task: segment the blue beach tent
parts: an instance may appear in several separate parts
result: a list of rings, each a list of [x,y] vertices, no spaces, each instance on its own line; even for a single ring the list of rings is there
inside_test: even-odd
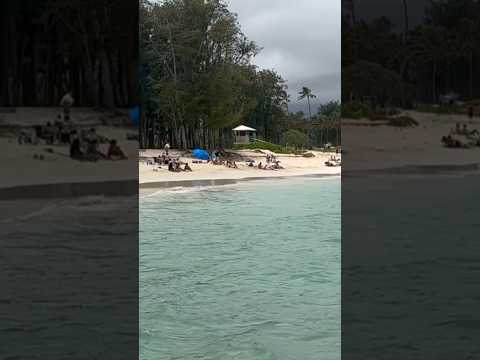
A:
[[[195,149],[193,152],[193,156],[198,159],[203,160],[209,160],[209,153],[204,150],[199,149]]]
[[[135,106],[130,112],[130,118],[131,120],[134,125],[139,125],[140,121],[140,108],[139,106]]]

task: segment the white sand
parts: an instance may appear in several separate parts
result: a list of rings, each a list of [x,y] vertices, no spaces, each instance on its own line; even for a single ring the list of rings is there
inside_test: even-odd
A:
[[[193,164],[190,156],[182,156],[181,161],[188,162],[193,171],[176,173],[169,172],[167,166],[162,166],[160,170],[157,165],[147,165],[141,161],[139,165],[139,180],[141,184],[147,183],[200,180],[236,180],[248,178],[280,177],[291,176],[314,175],[340,175],[341,171],[341,167],[328,167],[323,163],[330,158],[330,154],[314,152],[315,158],[307,158],[299,156],[289,155],[278,155],[277,157],[281,164],[285,169],[275,170],[261,170],[257,168],[248,167],[244,162],[237,162],[239,169],[226,168],[226,166],[209,164],[205,163],[201,164]],[[250,151],[235,151],[239,154],[265,164],[265,155]],[[142,152],[142,156],[152,157],[157,156],[163,152],[159,150],[147,150]]]
[[[349,170],[362,170],[398,167],[410,165],[459,165],[480,163],[480,148],[462,149],[453,149],[444,147],[441,142],[441,137],[448,134],[450,129],[455,127],[456,122],[468,123],[469,129],[480,128],[480,119],[474,119],[471,123],[466,115],[437,115],[410,111],[405,113],[418,121],[420,125],[418,127],[398,128],[384,125],[378,126],[348,126],[346,121],[342,126],[342,139],[345,161]]]
[[[0,164],[1,168],[0,187],[9,187],[25,185],[34,185],[45,184],[129,180],[136,179],[138,162],[138,142],[126,140],[126,133],[136,133],[136,128],[95,126],[97,133],[106,137],[116,139],[119,145],[130,159],[126,161],[111,161],[103,160],[95,163],[87,162],[80,162],[69,158],[69,146],[31,145],[18,145],[16,137],[4,133],[0,139]],[[60,110],[53,108],[19,108],[16,114],[1,114],[2,125],[30,126],[36,124],[44,124],[48,121],[53,122]],[[72,119],[75,124],[92,126],[102,117],[108,117],[108,114],[96,112],[88,109],[74,109],[72,113]],[[41,154],[46,158],[42,161],[34,159],[34,154]],[[108,144],[103,144],[101,151],[106,152]],[[45,151],[48,147],[55,152],[52,154]],[[120,124],[125,119],[117,119]]]

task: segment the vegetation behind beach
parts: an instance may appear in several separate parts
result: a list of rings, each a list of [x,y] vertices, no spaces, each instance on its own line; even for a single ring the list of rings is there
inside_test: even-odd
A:
[[[285,144],[285,134],[290,130],[296,130],[307,137],[307,146],[321,146],[329,142],[336,144],[340,143],[339,102],[330,102],[316,110],[311,108],[310,103],[315,96],[307,86],[298,90],[298,100],[308,104],[308,114],[289,112],[290,95],[288,91],[287,80],[274,70],[257,68],[252,63],[252,58],[262,50],[256,43],[245,36],[235,14],[230,11],[224,1],[170,0],[159,3],[142,0],[140,6],[140,47],[142,102],[143,106],[140,139],[142,148],[160,147],[167,141],[174,147],[182,148],[231,146],[233,142],[231,129],[241,123],[254,127],[262,140],[277,144]]]

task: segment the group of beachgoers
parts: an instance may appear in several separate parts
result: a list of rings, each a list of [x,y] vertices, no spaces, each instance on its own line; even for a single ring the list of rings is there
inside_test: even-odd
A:
[[[71,107],[74,101],[69,92],[61,99],[61,105],[63,108],[63,116],[59,113],[53,122],[47,121],[45,125],[36,125],[30,128],[21,130],[18,136],[18,141],[19,145],[26,144],[38,145],[42,141],[47,145],[69,146],[69,156],[73,159],[81,161],[97,161],[102,159],[111,160],[126,160],[127,157],[117,143],[116,139],[109,139],[96,133],[95,128],[86,129],[77,127],[70,119]],[[100,151],[100,144],[105,144],[109,144],[106,154]],[[45,158],[42,155],[34,154],[34,158],[42,160]]]
[[[228,168],[231,168],[238,169],[238,166],[235,161],[227,158],[225,150],[220,147],[212,151],[209,152],[209,158],[206,163],[210,163],[214,165],[222,165]]]
[[[329,159],[325,162],[325,165],[329,167],[336,167],[341,166],[341,158],[337,158],[335,155],[331,155]]]
[[[154,158],[154,163],[160,165],[160,169],[163,164],[164,165],[168,167],[168,171],[173,172],[192,172],[192,168],[190,167],[188,162],[182,162],[179,157],[175,158],[168,155],[168,151],[167,153],[163,153],[161,156],[155,157]]]
[[[455,128],[450,130],[449,134],[441,138],[441,142],[447,147],[452,148],[469,148],[477,146],[480,146],[480,132],[476,129],[469,129],[467,124],[463,124],[457,123]]]
[[[262,162],[257,163],[259,164],[255,166],[255,161],[253,160],[248,160],[246,164],[250,167],[256,167],[261,170],[277,170],[284,169],[280,164],[280,162],[274,154],[267,154],[266,157],[266,163],[264,166]]]

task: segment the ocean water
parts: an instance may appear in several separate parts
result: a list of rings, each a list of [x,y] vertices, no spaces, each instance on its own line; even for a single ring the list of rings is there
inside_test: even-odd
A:
[[[477,195],[480,191],[480,176],[458,174],[454,176],[374,176],[342,179],[342,195],[345,200],[342,205],[342,268],[342,358],[350,360],[375,359],[478,359],[480,352],[480,321],[477,314],[480,297],[480,261],[479,220],[480,206]]]
[[[138,198],[114,198],[92,197],[67,200],[30,200],[0,203],[10,209],[0,215],[0,281],[2,287],[0,294],[0,359],[132,359],[138,356],[138,242]]]
[[[140,359],[226,359],[259,360],[263,359],[296,360],[340,359],[340,333],[341,195],[339,178],[303,178],[299,179],[253,181],[230,186],[209,187],[150,192],[140,197]]]

